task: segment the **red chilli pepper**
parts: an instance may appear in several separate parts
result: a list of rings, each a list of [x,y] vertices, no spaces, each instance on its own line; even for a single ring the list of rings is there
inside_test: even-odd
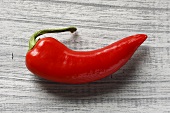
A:
[[[98,80],[112,74],[122,67],[131,57],[140,45],[146,40],[147,36],[147,35],[143,34],[139,34],[127,37],[107,46],[96,50],[86,51],[75,51],[68,48],[63,44],[55,39],[51,37],[47,37],[40,39],[36,42],[36,38],[41,35],[47,33],[55,33],[69,31],[73,33],[77,30],[75,27],[67,27],[69,28],[59,29],[51,29],[41,30],[37,32],[30,38],[29,45],[29,50],[26,55],[26,65],[29,70],[34,74],[45,79],[53,81],[62,83],[77,84],[86,83]]]

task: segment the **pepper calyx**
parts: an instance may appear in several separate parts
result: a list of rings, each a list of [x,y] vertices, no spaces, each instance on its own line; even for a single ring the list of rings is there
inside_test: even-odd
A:
[[[48,29],[40,30],[36,32],[30,37],[29,44],[29,50],[28,51],[32,49],[35,45],[37,41],[36,38],[41,35],[48,33],[59,33],[69,31],[72,33],[73,33],[78,29],[75,27],[71,27],[73,26],[65,28],[61,28],[57,29],[59,28],[53,29]]]

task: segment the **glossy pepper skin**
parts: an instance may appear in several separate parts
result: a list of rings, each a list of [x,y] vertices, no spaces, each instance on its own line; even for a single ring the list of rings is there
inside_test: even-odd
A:
[[[125,65],[140,45],[146,40],[147,36],[144,34],[138,34],[136,35],[130,36],[122,39],[118,41],[100,49],[88,51],[75,51],[70,49],[63,44],[57,40],[51,37],[42,38],[36,42],[36,40],[34,43],[30,48],[26,55],[26,65],[29,70],[36,75],[48,80],[49,80],[62,83],[75,84],[79,84],[86,83],[98,80],[103,78],[114,73],[124,65]],[[69,31],[73,32],[76,31],[76,28],[72,27],[68,28],[53,31],[57,32]],[[38,36],[42,34],[47,33],[51,30],[45,30],[47,31],[42,33],[38,32],[33,35],[34,39]],[[31,38],[30,41],[31,43]]]

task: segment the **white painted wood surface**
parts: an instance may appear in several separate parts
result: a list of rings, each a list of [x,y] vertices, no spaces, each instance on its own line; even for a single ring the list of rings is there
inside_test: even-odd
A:
[[[170,30],[170,0],[88,0],[86,1],[76,0],[0,0],[0,113],[18,113],[22,112],[27,113],[170,113]],[[124,37],[139,33],[144,33],[148,35],[148,38],[136,52],[130,61],[126,65],[113,75],[99,81],[87,84],[79,85],[69,85],[50,82],[34,76],[33,74],[28,71],[25,65],[25,57],[28,47],[28,42],[29,38],[35,31],[46,28],[55,28],[66,27],[68,26],[76,26],[78,29],[78,37],[76,38],[69,33],[55,34],[48,34],[48,36],[53,36],[57,39],[62,42],[70,48],[76,50],[90,50],[100,48]]]

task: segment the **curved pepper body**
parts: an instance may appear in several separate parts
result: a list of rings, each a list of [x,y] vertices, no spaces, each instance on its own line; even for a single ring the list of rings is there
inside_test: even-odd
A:
[[[88,51],[75,51],[68,48],[66,46],[55,39],[50,37],[47,37],[39,40],[33,48],[27,52],[26,59],[26,65],[29,70],[36,75],[37,75],[48,80],[49,80],[62,83],[77,84],[85,83],[95,81],[103,78],[107,76],[112,74],[122,67],[131,57],[139,46],[146,40],[147,36],[143,34],[140,34],[136,35],[127,37],[107,46],[100,49]]]

